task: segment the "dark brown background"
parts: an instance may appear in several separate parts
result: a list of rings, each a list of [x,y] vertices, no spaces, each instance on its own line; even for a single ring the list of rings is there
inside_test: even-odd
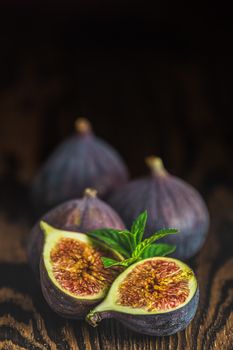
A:
[[[233,217],[232,169],[232,83],[233,79],[231,47],[232,29],[227,7],[219,6],[196,5],[191,8],[160,3],[152,7],[151,3],[133,2],[102,2],[87,1],[45,4],[37,2],[32,6],[29,2],[17,4],[0,5],[0,121],[0,349],[194,349],[205,349],[228,350],[233,349],[233,268],[232,245]],[[107,140],[118,149],[128,164],[133,177],[145,173],[144,156],[151,154],[160,155],[171,172],[193,184],[205,196],[211,217],[211,226],[207,242],[201,252],[189,262],[196,271],[200,285],[201,297],[199,310],[191,325],[184,331],[171,337],[159,339],[135,334],[114,322],[104,322],[95,330],[81,322],[64,321],[53,314],[46,305],[27,266],[24,245],[28,233],[33,221],[28,200],[28,187],[39,166],[53,148],[72,131],[74,119],[81,115],[90,119],[97,134]]]

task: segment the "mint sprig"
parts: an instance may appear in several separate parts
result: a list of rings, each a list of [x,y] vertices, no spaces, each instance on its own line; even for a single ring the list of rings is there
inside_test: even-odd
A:
[[[102,259],[105,269],[114,266],[120,266],[127,267],[135,262],[152,257],[159,256],[165,256],[172,253],[176,248],[175,246],[167,244],[162,243],[158,244],[154,242],[161,238],[171,234],[175,234],[178,232],[175,228],[162,229],[155,233],[150,237],[142,240],[144,233],[146,225],[147,219],[147,210],[140,214],[133,224],[130,231],[126,230],[107,229],[101,229],[89,232],[88,234],[92,237],[97,239],[103,242],[113,249],[120,253],[125,259],[121,261],[116,260],[104,257]]]
[[[103,229],[99,230],[100,229],[89,232],[88,234],[92,237],[102,241],[115,250],[120,253],[123,257],[127,258],[131,256],[130,255],[132,250],[132,236],[131,232],[127,231],[122,231],[114,229]]]
[[[141,242],[143,237],[146,225],[147,219],[147,211],[145,211],[141,213],[133,223],[131,229],[131,233],[132,233],[134,237],[135,247]]]

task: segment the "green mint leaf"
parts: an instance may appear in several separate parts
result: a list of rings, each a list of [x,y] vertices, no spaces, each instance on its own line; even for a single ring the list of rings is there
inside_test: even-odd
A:
[[[104,267],[107,268],[114,266],[118,266],[127,267],[137,261],[152,257],[159,256],[163,256],[167,255],[171,253],[175,250],[175,246],[167,244],[154,244],[155,241],[170,234],[174,234],[178,232],[177,230],[172,228],[164,229],[160,230],[154,234],[150,237],[142,241],[143,235],[145,230],[147,219],[147,211],[145,211],[139,215],[132,225],[131,232],[127,230],[119,230],[108,228],[95,230],[87,233],[92,237],[104,243],[122,255],[126,260],[118,261],[110,258],[104,257],[101,258],[103,262]]]
[[[108,268],[115,265],[115,264],[119,262],[116,260],[104,257],[101,257],[101,259],[105,268]]]
[[[164,228],[166,229],[162,229],[153,234],[152,236],[148,238],[143,241],[144,242],[147,244],[151,244],[155,242],[155,241],[164,237],[171,234],[175,234],[178,233],[178,230],[174,228]]]
[[[101,259],[105,268],[109,268],[115,266],[119,266],[126,267],[130,266],[130,265],[138,260],[137,258],[132,258],[126,259],[122,261],[118,261],[104,257],[101,258]]]
[[[125,245],[127,241],[128,248],[127,246],[127,251],[130,252],[129,256],[131,255],[134,250],[136,245],[135,244],[135,238],[133,234],[131,232],[127,231],[125,233],[125,230],[122,234],[122,236],[124,236],[125,241]]]
[[[147,211],[145,211],[141,213],[133,223],[131,228],[131,232],[134,236],[134,248],[136,248],[136,247],[141,241],[144,233],[147,220]]]
[[[145,259],[158,256],[165,256],[175,251],[176,247],[173,245],[165,244],[162,243],[158,244],[153,244],[145,248],[140,256],[140,259]]]
[[[126,231],[122,231],[113,229],[109,229],[105,228],[107,229],[100,229],[89,232],[88,235],[101,241],[105,243],[110,247],[114,249],[124,256],[126,258],[130,257],[130,254],[132,250],[131,248],[130,237],[129,238],[130,232]]]
[[[132,254],[132,257],[140,257],[145,249],[153,243],[159,239],[166,236],[170,234],[175,234],[179,231],[178,230],[171,228],[167,228],[169,229],[162,229],[157,232],[150,237],[139,243]]]

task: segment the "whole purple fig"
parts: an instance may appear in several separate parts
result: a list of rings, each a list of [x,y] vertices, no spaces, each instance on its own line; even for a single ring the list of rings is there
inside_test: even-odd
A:
[[[94,135],[90,123],[85,118],[80,118],[75,122],[76,134],[70,137],[59,146],[47,160],[36,177],[32,186],[32,198],[35,207],[38,212],[44,212],[48,209],[69,199],[78,198],[81,196],[85,188],[90,187],[96,188],[100,197],[104,197],[123,184],[127,182],[128,176],[128,172],[119,154],[109,145]]]
[[[92,189],[86,189],[82,199],[70,200],[58,206],[51,210],[40,219],[44,221],[58,229],[63,229],[85,233],[100,228],[105,228],[124,229],[125,227],[122,221],[116,212],[108,205],[96,197],[96,191]],[[39,276],[39,264],[44,242],[44,236],[39,223],[39,220],[32,229],[29,235],[27,249],[29,262],[37,277]]]
[[[164,168],[161,158],[153,157],[148,157],[146,161],[151,170],[151,176],[146,177],[134,180],[124,186],[107,200],[110,204],[119,214],[129,229],[135,219],[142,211],[147,210],[148,214],[148,219],[146,229],[146,235],[149,236],[157,230],[166,227],[175,227],[181,232],[177,235],[172,235],[163,239],[164,242],[176,245],[176,250],[173,256],[182,259],[190,258],[198,252],[204,243],[207,233],[209,225],[209,216],[207,208],[199,193],[191,186],[182,180],[169,174]]]

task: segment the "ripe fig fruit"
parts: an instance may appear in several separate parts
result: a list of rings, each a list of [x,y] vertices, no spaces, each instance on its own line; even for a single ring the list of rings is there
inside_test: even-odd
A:
[[[147,157],[146,161],[151,170],[151,176],[145,177],[132,181],[124,186],[109,198],[108,202],[119,214],[128,228],[130,228],[134,220],[142,210],[147,210],[148,214],[148,219],[146,227],[146,236],[149,236],[159,229],[166,227],[175,227],[181,232],[177,235],[172,235],[162,239],[163,242],[176,245],[176,250],[173,256],[179,259],[188,259],[197,253],[203,245],[208,231],[209,223],[209,216],[207,208],[199,193],[191,186],[182,180],[169,174],[164,168],[161,158],[153,157]]]
[[[140,261],[129,267],[116,278],[103,302],[96,307],[88,314],[86,319],[92,326],[96,326],[103,318],[115,318],[131,329],[139,333],[157,336],[164,336],[173,334],[183,329],[190,323],[194,316],[197,308],[199,297],[199,291],[196,279],[193,272],[187,265],[176,259],[164,257],[155,257]]]
[[[91,308],[98,304],[104,297],[111,284],[118,274],[120,270],[116,268],[105,269],[102,262],[101,257],[107,255],[120,260],[121,256],[106,246],[96,241],[85,234],[59,230],[41,221],[41,227],[45,234],[45,242],[40,264],[40,278],[42,291],[45,298],[50,307],[58,314],[63,317],[79,319],[84,318]]]
[[[36,177],[32,186],[32,198],[36,209],[39,213],[44,212],[55,205],[59,204],[69,199],[77,198],[81,196],[85,188],[89,187],[93,187],[97,189],[100,197],[104,197],[123,184],[127,182],[128,178],[128,172],[125,165],[117,152],[109,145],[94,135],[90,123],[86,119],[80,118],[75,122],[76,134],[70,137],[59,146],[47,160]]]
[[[41,220],[48,222],[49,224],[61,229],[67,229],[71,231],[76,231],[86,233],[97,229],[104,228],[125,229],[124,224],[116,212],[108,205],[96,197],[96,190],[87,188],[82,199],[70,200],[56,207],[43,216]],[[41,229],[39,222],[37,222],[31,231],[28,240],[27,248],[28,258],[30,264],[37,277],[39,277],[39,263],[44,241],[44,235]]]

